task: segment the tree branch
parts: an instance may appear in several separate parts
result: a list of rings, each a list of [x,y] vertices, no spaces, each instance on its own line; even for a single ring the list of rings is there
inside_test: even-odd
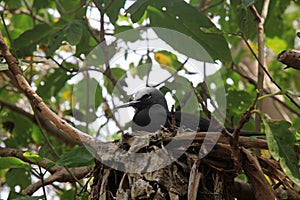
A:
[[[69,171],[62,167],[62,169],[58,171],[57,171],[47,178],[44,179],[44,181],[40,180],[30,185],[22,191],[22,194],[27,195],[31,195],[41,187],[51,184],[54,182],[74,182],[78,180],[80,180],[84,178],[91,172],[92,172],[93,168],[92,166],[88,167],[84,167],[72,168],[70,170],[71,174],[70,175]]]
[[[79,180],[80,180],[85,177],[92,171],[93,167],[94,166],[84,167],[78,167],[69,169],[63,166],[55,165],[52,166],[53,161],[50,160],[46,158],[43,158],[41,162],[38,165],[46,170],[52,174],[52,175],[44,180],[44,185],[41,180],[33,184],[29,185],[26,189],[22,191],[22,194],[29,195],[31,195],[42,186],[48,185],[56,181],[61,182],[73,182]],[[1,148],[0,146],[0,157],[15,157],[25,162],[36,165],[38,163],[34,163],[26,158],[23,154],[24,152],[20,150],[9,148]]]
[[[25,157],[24,157],[23,153],[24,153],[23,151],[11,148],[4,148],[0,147],[0,157],[15,157],[20,159],[21,160],[30,164],[36,164],[29,160]],[[55,173],[55,172],[60,170],[64,167],[56,165],[55,165],[49,168],[50,167],[46,167],[51,165],[48,165],[54,162],[46,158],[43,158],[39,165],[40,166],[45,169],[51,173]]]
[[[31,102],[34,108],[52,122],[58,128],[75,140],[80,143],[88,145],[95,149],[96,142],[94,138],[77,129],[73,127],[64,120],[62,119],[55,113],[46,105],[41,97],[37,95],[37,93],[32,89],[23,75],[18,65],[18,61],[11,53],[5,43],[2,33],[0,31],[0,50],[8,65],[10,70],[14,76],[19,86],[22,91],[27,97]]]
[[[249,151],[243,148],[242,150],[243,156],[243,168],[253,187],[255,198],[255,199],[259,199],[272,200],[276,199],[275,193],[274,191],[268,182],[265,177],[262,169],[256,157],[252,155]]]

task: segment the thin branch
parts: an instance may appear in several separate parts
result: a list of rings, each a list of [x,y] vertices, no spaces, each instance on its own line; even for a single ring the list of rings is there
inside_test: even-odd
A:
[[[230,144],[232,148],[232,151],[231,156],[233,160],[233,169],[234,171],[238,171],[241,167],[242,163],[242,156],[239,147],[239,142],[240,132],[242,129],[244,125],[244,124],[248,122],[251,116],[251,114],[254,108],[257,103],[258,95],[257,96],[255,100],[251,106],[244,112],[232,134],[232,139],[230,140]]]
[[[5,101],[1,99],[0,100],[0,106],[5,107],[12,111],[22,115],[24,116],[32,122],[35,123],[37,123],[35,118],[34,115],[31,114],[27,112],[21,108]]]
[[[262,10],[261,15],[262,20],[264,20],[264,22],[267,17],[268,11],[270,0],[265,0],[263,6]]]
[[[73,182],[77,180],[80,180],[84,178],[92,171],[93,167],[91,166],[89,167],[85,167],[71,168],[70,170],[74,175],[76,178],[75,180],[73,176],[72,177],[66,169],[62,168],[61,170],[57,171],[53,174],[47,178],[44,179],[44,184],[41,179],[37,182],[30,185],[22,191],[22,194],[29,195],[31,195],[41,187],[51,184],[54,182]]]
[[[259,96],[257,96],[253,103],[243,114],[239,121],[237,126],[232,133],[233,137],[231,145],[236,149],[238,148],[239,136],[241,134],[239,134],[243,127],[246,122],[248,122],[251,116],[251,114],[254,109],[256,102],[257,104],[258,97]]]
[[[96,3],[95,0],[93,1],[96,6],[98,9],[100,13],[100,43],[104,41],[105,39],[105,31],[104,24],[105,26],[104,16],[107,10],[110,6],[113,1],[111,0],[110,0],[106,3],[104,7],[99,7],[99,4]]]
[[[14,43],[12,38],[10,34],[10,31],[9,31],[4,18],[4,12],[2,12],[1,15],[1,19],[4,26],[4,29],[6,33],[9,40],[11,46],[13,50],[15,55],[17,55],[14,47]]]
[[[67,72],[74,73],[74,72],[78,72],[79,70],[76,68],[69,69],[63,66],[63,64],[60,64],[55,58],[51,56],[52,57],[48,57],[54,62],[55,62],[56,65],[60,68]]]
[[[40,22],[44,24],[50,25],[51,24],[42,17],[38,15],[34,14],[31,12],[25,9],[21,8],[19,9],[7,9],[5,10],[12,14],[23,14],[27,15]]]
[[[265,0],[264,3],[261,16],[259,13],[258,13],[254,5],[250,5],[250,10],[254,16],[256,20],[257,24],[257,30],[258,50],[258,58],[259,64],[257,78],[257,88],[259,92],[259,96],[263,96],[263,88],[264,88],[263,84],[264,80],[264,72],[262,68],[265,64],[264,41],[264,22],[267,16],[268,9],[269,5],[269,0]],[[261,118],[259,114],[255,114],[255,123],[256,131],[260,131],[261,129]],[[258,101],[256,106],[258,110],[262,110],[262,101]]]
[[[286,103],[282,101],[278,98],[275,96],[271,96],[271,98],[275,100],[275,101],[279,103],[291,112],[299,117],[300,117],[300,112],[299,112],[290,106]],[[245,75],[239,71],[238,71],[236,67],[235,67],[232,69],[240,75],[240,76],[248,81],[249,81],[249,83],[254,85],[256,88],[256,84],[257,84],[255,80]],[[272,94],[267,89],[263,89],[264,93],[267,94]]]

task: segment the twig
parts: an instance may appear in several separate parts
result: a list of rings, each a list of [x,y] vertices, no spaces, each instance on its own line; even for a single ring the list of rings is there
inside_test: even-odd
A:
[[[191,170],[189,178],[188,191],[188,199],[192,200],[196,200],[197,198],[197,194],[200,182],[200,180],[202,176],[201,172],[199,172],[198,168],[200,163],[200,159],[195,159],[192,167]]]

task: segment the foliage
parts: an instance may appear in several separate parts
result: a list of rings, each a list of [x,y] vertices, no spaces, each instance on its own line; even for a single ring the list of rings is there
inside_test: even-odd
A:
[[[119,130],[128,128],[128,121],[121,125],[113,112],[116,105],[128,100],[131,94],[125,94],[115,88],[122,87],[124,91],[127,86],[126,79],[132,77],[139,82],[144,82],[151,72],[151,67],[156,66],[155,54],[164,52],[163,56],[172,57],[171,72],[177,74],[178,80],[169,79],[159,85],[162,92],[173,97],[175,108],[184,107],[177,102],[190,94],[184,89],[192,85],[205,101],[201,106],[206,106],[216,115],[216,106],[207,103],[222,97],[210,95],[209,91],[219,92],[224,89],[228,108],[220,111],[226,116],[226,126],[236,127],[242,115],[256,99],[257,92],[251,76],[247,79],[239,70],[245,65],[253,69],[258,62],[252,52],[258,54],[258,47],[256,20],[249,8],[254,5],[259,14],[263,7],[263,1],[246,0],[238,1],[226,1],[212,0],[208,1],[192,0],[188,3],[182,0],[166,1],[157,0],[121,1],[96,0],[92,1],[80,0],[69,1],[65,0],[0,0],[2,25],[0,29],[12,53],[19,60],[19,65],[30,85],[53,111],[77,128],[101,140],[120,138]],[[73,184],[70,190],[66,184],[44,186],[35,194],[21,195],[15,186],[19,186],[23,191],[36,181],[33,177],[43,180],[51,173],[51,167],[59,165],[70,169],[93,164],[93,156],[90,149],[76,146],[74,142],[57,130],[52,123],[37,115],[32,107],[33,103],[20,90],[8,72],[7,63],[3,60],[0,66],[0,123],[2,127],[0,131],[2,142],[0,150],[0,175],[1,185],[8,186],[10,198],[29,199],[45,195],[45,188],[60,188],[47,192],[49,196],[59,196],[63,199],[87,199],[88,193],[85,186],[91,183],[89,179],[82,179]],[[279,90],[283,95],[278,97],[282,102],[275,108],[283,112],[279,122],[264,121],[264,127],[260,130],[265,131],[271,154],[274,160],[278,161],[286,174],[298,187],[300,178],[297,158],[293,146],[299,146],[300,116],[299,106],[286,95],[292,95],[297,103],[299,98],[300,84],[299,72],[294,69],[283,70],[283,65],[276,61],[276,57],[283,49],[299,49],[300,44],[295,32],[299,30],[300,8],[300,1],[270,1],[267,17],[264,24],[266,65],[273,80],[282,88],[264,91],[267,99],[277,98],[274,93]],[[181,67],[192,60],[199,60],[210,63],[219,63],[218,74],[222,74],[222,81],[218,82],[218,76],[207,67],[203,72],[203,66],[196,66],[197,70],[204,73],[200,80],[192,82],[195,71]],[[160,27],[152,30],[170,49],[153,48],[146,45],[144,51],[135,51],[131,45],[137,42],[149,42],[152,38],[147,38],[146,27]],[[255,131],[254,113],[252,117],[242,129]],[[167,28],[183,34],[174,41],[173,36],[164,34]],[[167,86],[180,88],[184,93],[176,94]],[[255,112],[263,116],[270,114],[267,109]],[[187,111],[199,112],[195,108],[186,106]],[[207,110],[202,109],[201,115],[207,114]],[[291,127],[287,126],[286,120],[291,121]],[[103,62],[93,63],[94,58]],[[101,49],[93,49],[100,44]],[[126,31],[130,31],[130,35],[125,35]],[[113,46],[121,42],[122,46]],[[197,41],[196,46],[190,41]],[[203,80],[210,84],[205,85]]]

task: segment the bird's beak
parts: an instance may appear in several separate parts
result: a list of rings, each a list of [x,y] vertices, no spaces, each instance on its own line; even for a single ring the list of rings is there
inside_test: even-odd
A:
[[[133,100],[131,101],[126,103],[118,106],[114,108],[116,109],[130,107],[136,107],[134,106],[138,104],[142,101],[135,100]]]

